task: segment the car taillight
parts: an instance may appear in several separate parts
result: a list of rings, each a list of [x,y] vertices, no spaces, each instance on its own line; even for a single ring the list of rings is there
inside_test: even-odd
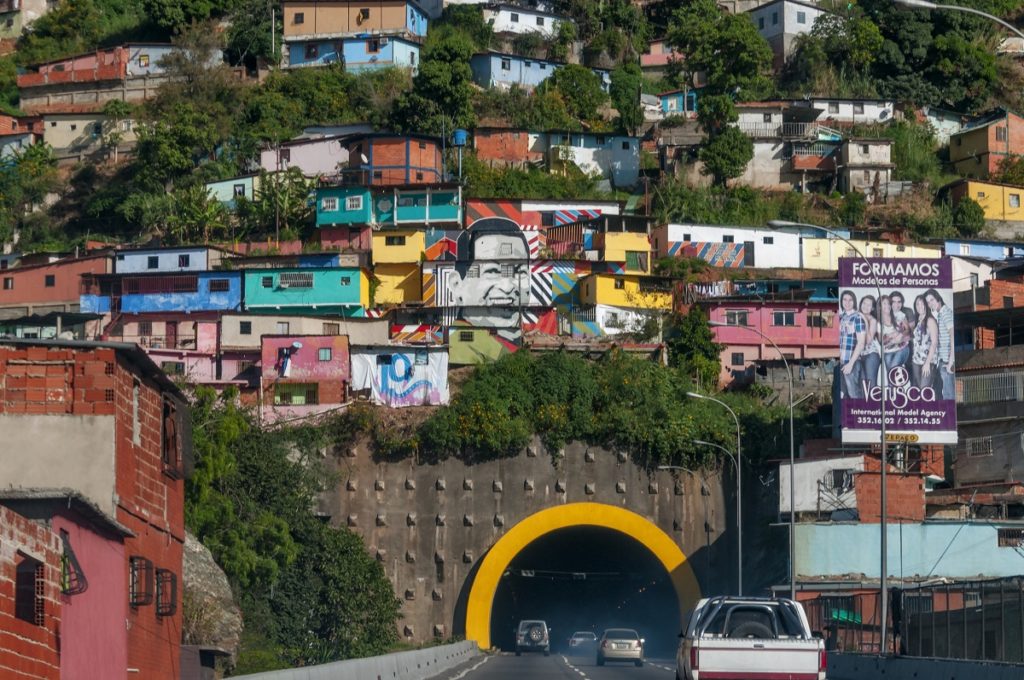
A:
[[[601,645],[602,649],[604,649],[608,647],[608,641],[606,640],[602,640]]]
[[[827,671],[827,653],[824,649],[819,652],[819,673],[823,673]]]
[[[699,670],[699,658],[698,649],[695,647],[691,647],[690,654],[690,666],[691,670]]]

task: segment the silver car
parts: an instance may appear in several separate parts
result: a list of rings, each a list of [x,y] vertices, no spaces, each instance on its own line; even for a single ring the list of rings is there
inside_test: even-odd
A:
[[[598,643],[597,658],[597,666],[603,666],[608,661],[633,661],[638,668],[644,665],[644,641],[634,629],[615,628],[606,630]]]

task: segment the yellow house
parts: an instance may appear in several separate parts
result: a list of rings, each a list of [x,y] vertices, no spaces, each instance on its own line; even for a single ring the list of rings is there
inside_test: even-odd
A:
[[[594,235],[594,246],[602,255],[601,260],[608,262],[626,262],[626,270],[632,272],[651,273],[651,247],[648,233],[626,232],[599,232]]]
[[[419,301],[421,297],[420,263],[424,256],[425,244],[425,231],[412,229],[374,231],[371,241],[374,275],[377,281],[374,297],[374,304],[399,304],[410,301]]]
[[[620,275],[600,273],[586,276],[580,280],[580,300],[583,305],[603,305],[615,307],[669,311],[672,307],[672,282],[669,278],[628,274]]]
[[[1024,209],[1020,200],[1024,194],[1024,187],[992,182],[965,179],[957,181],[942,188],[939,192],[948,192],[955,206],[963,198],[968,197],[979,203],[983,209],[986,220],[1001,221],[1024,221]]]
[[[857,257],[858,253],[844,241],[832,238],[803,238],[801,248],[804,269],[823,270],[837,270],[839,257]],[[896,244],[884,241],[849,240],[865,257],[890,258],[937,258],[942,256],[942,246],[914,244]]]

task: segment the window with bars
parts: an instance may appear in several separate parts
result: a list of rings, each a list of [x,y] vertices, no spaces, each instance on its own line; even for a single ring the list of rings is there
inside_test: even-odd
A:
[[[152,322],[148,321],[143,321],[138,323],[138,335],[141,337],[147,337],[153,335],[152,326]]]
[[[337,197],[325,197],[321,199],[321,211],[328,212],[338,211],[338,201]]]
[[[279,288],[313,288],[313,274],[305,272],[286,272],[279,275]]]
[[[156,614],[162,617],[175,615],[177,608],[177,578],[175,574],[169,570],[163,569],[156,569]]]
[[[273,276],[262,276],[261,279],[261,286],[264,288],[273,288]]]
[[[349,211],[361,210],[363,206],[363,196],[348,196],[346,199],[346,210]]]
[[[15,617],[34,625],[41,626],[45,624],[45,589],[44,572],[45,566],[42,562],[18,551],[15,560],[16,564],[15,573]]]
[[[130,575],[129,603],[131,607],[135,608],[152,604],[154,600],[154,566],[152,561],[142,556],[131,556],[129,561]]]
[[[404,246],[406,241],[406,236],[385,236],[385,246]]]
[[[318,398],[318,384],[292,383],[280,383],[275,387],[274,400],[275,405],[316,405],[319,403]]]
[[[473,342],[474,338],[474,334],[473,331],[459,331],[458,338],[460,342]]]
[[[340,324],[336,323],[329,323],[323,323],[323,328],[322,335],[335,336],[340,335]]]
[[[228,292],[230,289],[230,283],[228,279],[211,279],[210,282],[210,292]]]
[[[998,547],[1011,547],[1015,548],[1024,546],[1024,529],[1020,528],[998,528]]]
[[[186,268],[190,266],[190,254],[180,254],[178,257],[178,267]]]
[[[745,362],[745,355],[741,352],[732,352],[731,355],[731,362],[730,362],[732,366],[744,366]]]
[[[184,375],[185,371],[185,366],[184,362],[174,361],[165,361],[161,363],[161,368],[164,373],[168,375],[177,376]]]
[[[978,437],[976,438],[967,438],[964,443],[965,450],[969,457],[976,457],[991,456],[993,453],[991,437]]]
[[[252,335],[252,321],[239,321],[239,335]]]
[[[198,292],[198,275],[177,275],[175,276],[162,276],[130,277],[123,279],[123,294],[153,294]]]

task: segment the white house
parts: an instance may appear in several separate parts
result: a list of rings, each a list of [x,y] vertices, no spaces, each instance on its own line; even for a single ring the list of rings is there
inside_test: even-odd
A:
[[[516,34],[537,33],[548,39],[553,38],[557,33],[558,23],[569,20],[564,17],[547,12],[542,9],[499,3],[487,4],[483,9],[483,18],[485,22],[491,23],[493,31],[498,34]]]
[[[549,169],[556,171],[571,163],[587,174],[596,174],[611,181],[615,187],[631,187],[638,181],[640,168],[640,141],[638,137],[575,132],[530,132],[529,147],[545,149]]]
[[[673,223],[655,227],[651,233],[651,244],[656,258],[677,257],[687,252],[693,252],[713,266],[728,268],[799,268],[803,266],[802,255],[802,243],[805,238],[823,238],[827,233],[812,227],[796,227],[778,230],[753,228],[738,226]]]
[[[948,146],[951,136],[960,132],[963,128],[965,116],[963,114],[931,106],[925,106],[921,108],[921,113],[931,128],[938,144],[942,146]]]
[[[779,513],[788,517],[791,509],[797,513],[812,513],[824,519],[852,519],[856,517],[857,501],[855,490],[856,480],[864,470],[864,455],[843,455],[824,458],[814,458],[798,459],[792,469],[788,463],[779,465]],[[794,477],[793,482],[795,493],[792,503],[789,496],[791,473]]]
[[[816,20],[827,12],[815,5],[797,0],[773,0],[747,12],[761,36],[765,38],[771,47],[775,56],[774,67],[780,70],[791,53],[796,36],[810,32]]]
[[[808,99],[794,102],[794,106],[803,106],[822,110],[817,119],[822,124],[834,123],[851,125],[858,123],[886,123],[894,120],[895,110],[895,102],[890,100],[853,99],[812,97]]]
[[[322,137],[318,138],[297,139],[282,143],[278,146],[262,149],[260,156],[260,167],[267,172],[285,171],[291,167],[298,167],[305,176],[309,177],[337,175],[340,167],[347,165],[349,158],[348,150],[344,144],[345,137]]]
[[[840,191],[845,193],[854,190],[865,194],[874,202],[879,202],[886,196],[894,165],[891,161],[892,139],[867,139],[847,138],[843,143],[840,152],[840,159],[838,183]],[[874,195],[876,183],[880,195]]]

